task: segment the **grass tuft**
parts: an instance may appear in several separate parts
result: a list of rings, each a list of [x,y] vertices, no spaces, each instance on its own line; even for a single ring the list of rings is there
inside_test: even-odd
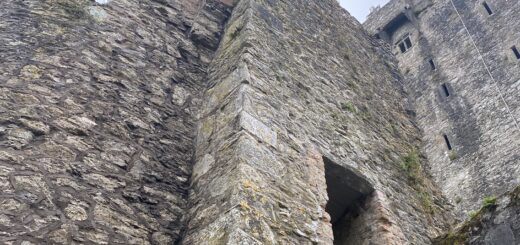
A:
[[[356,109],[352,102],[343,102],[341,105],[342,110],[344,110],[348,111],[352,113],[355,113],[356,111]]]
[[[491,207],[496,205],[497,199],[496,197],[492,196],[488,197],[485,197],[483,201],[483,208],[486,208]]]

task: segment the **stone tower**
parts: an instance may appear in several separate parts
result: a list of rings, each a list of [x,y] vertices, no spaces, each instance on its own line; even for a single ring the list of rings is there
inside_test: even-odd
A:
[[[416,109],[418,126],[423,130],[423,148],[429,161],[433,178],[443,192],[455,205],[458,212],[465,213],[480,206],[480,200],[487,196],[499,195],[520,185],[520,157],[519,153],[520,139],[520,18],[516,15],[520,10],[520,1],[509,1],[419,0],[415,1],[395,0],[371,14],[365,25],[369,31],[392,45],[394,53],[399,61],[399,67],[405,78],[405,84]]]
[[[518,78],[518,61],[506,51],[494,52],[501,47],[518,43],[518,31],[506,30],[492,32],[476,26],[477,2],[465,9],[465,1],[453,1],[453,11],[447,1],[392,2],[372,15],[364,27],[332,0],[3,0],[0,10],[0,191],[0,244],[430,244],[448,230],[460,213],[479,205],[481,196],[499,194],[518,185]],[[519,19],[514,15],[518,2],[488,3],[494,10],[509,7],[508,13],[492,15],[498,27]],[[508,223],[517,224],[518,197],[513,192],[506,209],[497,209]],[[519,226],[491,226],[514,235],[501,237],[514,238]],[[435,47],[434,38],[451,41]],[[450,143],[451,154],[441,143]],[[433,64],[435,72],[426,69]]]
[[[485,0],[474,1],[456,0],[393,0],[386,5],[372,12],[364,25],[370,34],[390,45],[398,61],[400,70],[405,77],[404,83],[415,110],[418,125],[422,132],[422,148],[428,159],[428,167],[435,183],[454,206],[455,215],[464,218],[482,205],[482,201],[512,191],[520,185],[520,68],[520,19],[517,14],[520,10],[520,1]],[[512,211],[517,215],[501,214],[509,218],[495,220],[495,226],[506,231],[503,235],[497,232],[496,237],[507,237],[495,244],[517,244],[520,239],[520,230],[518,224],[518,211]],[[508,239],[514,232],[516,236],[516,242]],[[486,236],[487,242],[494,239]]]

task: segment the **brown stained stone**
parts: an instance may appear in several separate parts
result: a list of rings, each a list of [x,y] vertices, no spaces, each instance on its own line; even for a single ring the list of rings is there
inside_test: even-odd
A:
[[[29,65],[25,66],[21,69],[20,74],[23,78],[30,79],[37,79],[41,77],[42,76],[42,72],[40,68],[34,65]]]
[[[49,233],[48,236],[49,241],[50,241],[54,244],[69,244],[68,233],[67,229],[63,228],[60,228]]]

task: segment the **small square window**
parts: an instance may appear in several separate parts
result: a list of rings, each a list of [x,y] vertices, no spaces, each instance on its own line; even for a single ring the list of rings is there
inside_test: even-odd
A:
[[[408,51],[408,50],[412,48],[412,43],[410,37],[411,36],[406,36],[403,40],[399,41],[397,45],[402,53],[404,53]]]

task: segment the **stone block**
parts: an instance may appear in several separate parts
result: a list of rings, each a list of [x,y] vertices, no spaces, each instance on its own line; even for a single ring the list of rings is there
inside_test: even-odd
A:
[[[215,161],[212,155],[208,154],[207,153],[204,157],[195,164],[193,169],[191,181],[193,183],[197,181],[198,179],[209,171],[215,163]]]
[[[277,133],[275,132],[265,124],[248,113],[244,111],[240,112],[239,126],[247,131],[257,138],[260,141],[275,147],[277,146]]]
[[[207,99],[206,105],[203,111],[203,115],[204,115],[212,111],[221,106],[224,101],[224,99],[241,85],[251,83],[251,78],[246,63],[241,63],[236,69],[227,76],[221,80],[206,92]]]
[[[228,245],[259,245],[263,244],[263,243],[259,241],[252,236],[240,229],[238,229],[231,231],[228,235],[228,239],[225,244]]]
[[[73,116],[69,118],[62,118],[55,121],[53,122],[57,125],[56,126],[64,129],[69,132],[73,134],[80,135],[87,135],[90,129],[96,126],[97,124],[92,120],[86,117],[77,116]]]
[[[244,163],[251,166],[256,169],[269,175],[273,177],[279,177],[283,175],[286,171],[285,167],[282,162],[278,159],[271,149],[267,147],[256,139],[248,135],[241,135],[237,142],[238,149],[236,153],[238,158]]]
[[[39,121],[35,121],[22,118],[18,120],[26,127],[30,130],[36,135],[44,135],[49,133],[50,131],[50,127],[44,123]]]

